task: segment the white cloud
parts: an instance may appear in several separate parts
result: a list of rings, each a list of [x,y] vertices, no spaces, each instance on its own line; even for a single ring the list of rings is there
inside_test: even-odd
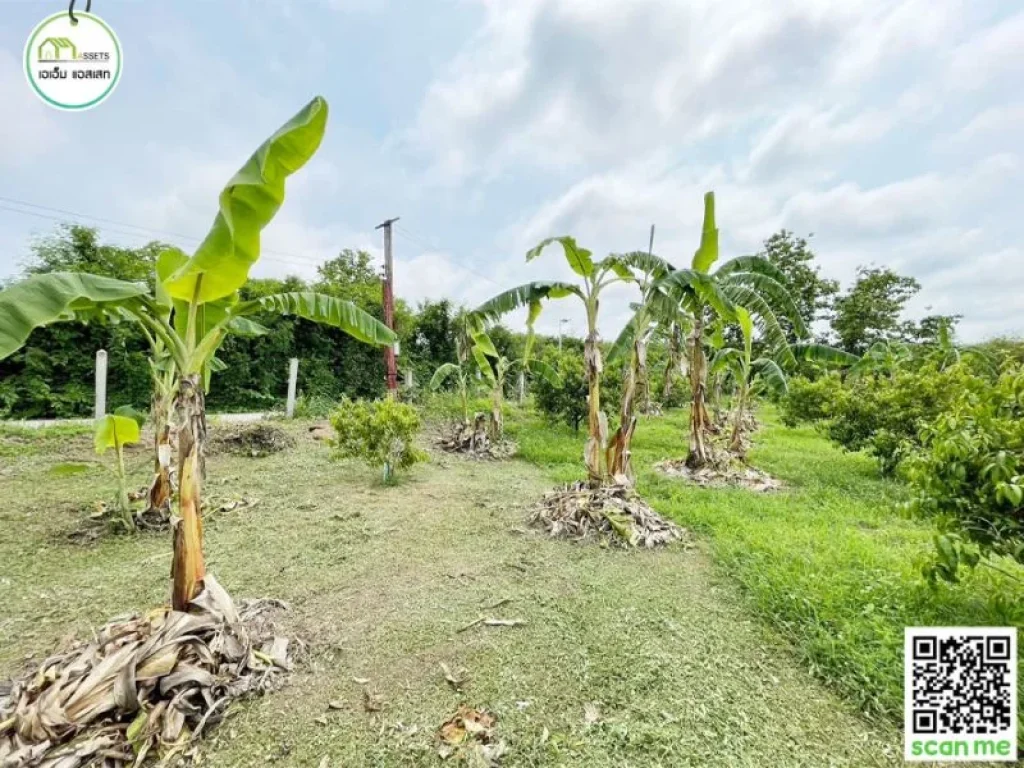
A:
[[[1024,119],[1018,95],[1024,13],[999,17],[998,0],[872,0],[838,4],[824,0],[734,0],[460,0],[438,6],[436,14],[463,13],[460,22],[482,21],[465,40],[438,44],[417,74],[440,73],[413,101],[391,97],[353,106],[336,97],[329,133],[317,158],[289,184],[288,200],[264,237],[268,256],[257,274],[313,273],[316,264],[344,247],[362,247],[380,256],[380,234],[371,228],[385,216],[400,215],[424,243],[396,240],[398,294],[412,301],[446,296],[469,304],[525,280],[570,276],[554,253],[526,266],[522,253],[545,235],[572,233],[597,253],[645,247],[650,223],[657,223],[656,251],[677,262],[687,262],[696,245],[702,192],[716,190],[724,257],[750,252],[780,226],[813,233],[825,273],[847,281],[859,263],[885,264],[914,275],[926,286],[913,311],[963,312],[970,333],[1012,327],[1013,317],[982,298],[988,289],[1005,307],[1020,308],[1005,286],[1018,268],[1024,225],[1017,220],[1022,176],[1019,141]],[[394,3],[368,5],[367,0],[322,0],[316,7],[291,5],[274,18],[275,48],[248,61],[213,47],[217,35],[197,36],[178,7],[159,10],[160,39],[147,40],[151,77],[173,62],[173,75],[133,93],[129,80],[120,88],[161,118],[144,133],[137,129],[135,102],[103,105],[105,121],[80,121],[94,153],[104,153],[104,177],[80,200],[54,198],[51,203],[196,237],[205,233],[223,184],[252,147],[281,121],[284,95],[309,86],[309,63],[329,64],[330,44],[355,46],[389,14],[402,23]],[[0,93],[20,119],[0,122],[0,166],[15,163],[23,199],[40,200],[32,180],[71,160],[88,171],[88,162],[65,141],[67,132],[22,86],[12,45],[0,36]],[[602,333],[611,337],[628,315],[628,295],[609,294],[602,306]],[[582,333],[582,316],[568,300],[545,312],[540,326],[553,333],[564,316]],[[399,66],[384,47],[363,50],[369,69]],[[265,24],[246,20],[233,38],[264,42]],[[339,72],[335,88],[348,95],[355,72]],[[0,243],[22,238],[16,226],[3,228]],[[991,266],[968,274],[968,266],[980,260]]]
[[[983,147],[991,151],[993,144],[1019,146],[1024,132],[1024,104],[1016,104],[1002,104],[985,109],[975,115],[960,129],[952,133],[941,136],[935,141],[938,149]]]
[[[4,106],[4,116],[0,121],[0,167],[24,167],[67,141],[66,133],[58,124],[56,118],[59,113],[44,104],[31,92],[26,79],[15,57],[6,51],[0,49],[0,101]]]
[[[950,39],[961,16],[959,4],[951,2],[939,7],[917,0],[895,5],[879,0],[841,5],[810,0],[781,2],[681,3],[665,0],[619,3],[572,0],[487,1],[488,20],[425,95],[409,143],[433,156],[432,174],[450,182],[474,173],[496,174],[523,163],[542,168],[575,168],[663,145],[683,147],[696,140],[738,130],[761,119],[777,117],[783,103],[792,125],[808,112],[819,115],[818,134],[834,134],[836,139],[878,136],[896,117],[878,109],[852,115],[836,126],[829,89],[847,101],[859,85],[893,59],[906,59]]]
[[[965,89],[982,87],[999,78],[1016,78],[1015,84],[1019,85],[1021,77],[1024,73],[1024,58],[1020,55],[1024,47],[1024,10],[985,29],[970,39],[960,44],[953,52],[950,67],[951,83]]]

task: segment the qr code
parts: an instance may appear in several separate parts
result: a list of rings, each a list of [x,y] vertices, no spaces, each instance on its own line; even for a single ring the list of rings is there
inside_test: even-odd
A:
[[[982,756],[1000,760],[1001,751],[1012,752],[1012,758],[1016,759],[1017,706],[1016,628],[907,628],[905,651],[905,719],[908,759],[922,759],[925,749],[951,749],[955,752],[929,752],[930,759],[977,759]],[[988,751],[997,749],[1002,750],[991,756]],[[1003,748],[1003,740],[1009,740],[1010,745]],[[912,743],[917,751],[911,758]],[[958,748],[968,754],[962,755],[956,752]]]

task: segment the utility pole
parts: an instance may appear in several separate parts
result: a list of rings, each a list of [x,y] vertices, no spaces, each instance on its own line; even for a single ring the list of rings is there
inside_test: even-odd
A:
[[[385,221],[375,228],[384,230],[384,262],[383,301],[384,323],[394,332],[394,301],[392,247],[392,224],[400,219],[396,217]],[[388,345],[385,350],[386,379],[388,394],[391,398],[396,396],[398,385],[395,350],[394,345]]]
[[[649,247],[649,252],[648,250],[649,255],[653,255],[653,244],[655,232],[655,225],[652,223],[650,230]]]

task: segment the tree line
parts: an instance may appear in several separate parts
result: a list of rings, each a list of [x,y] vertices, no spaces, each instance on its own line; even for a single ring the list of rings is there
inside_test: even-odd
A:
[[[268,314],[254,318],[269,330],[260,337],[231,336],[217,354],[224,364],[208,400],[215,410],[267,410],[280,404],[287,386],[287,358],[300,358],[299,391],[305,398],[335,401],[341,398],[376,398],[384,393],[384,364],[380,351],[356,342],[344,332],[296,317]],[[108,402],[146,408],[151,392],[147,341],[131,323],[81,324],[56,324],[37,331],[21,351],[0,363],[0,418],[52,418],[88,416],[93,408],[93,352],[106,348],[109,358]],[[820,341],[861,356],[877,341],[933,342],[944,323],[955,324],[958,316],[932,316],[915,323],[902,318],[906,303],[921,289],[917,280],[884,267],[859,267],[853,285],[843,294],[837,281],[822,276],[809,240],[784,229],[766,239],[759,254],[781,272],[804,325],[812,329]],[[85,272],[127,280],[152,283],[157,255],[168,246],[158,241],[134,248],[103,243],[97,229],[76,224],[65,224],[31,244],[29,259],[18,278],[50,272]],[[400,339],[399,367],[403,372],[411,370],[416,384],[424,386],[438,366],[456,359],[456,347],[463,310],[447,300],[423,302],[414,307],[400,299],[396,301],[396,330]],[[351,301],[377,319],[382,319],[380,279],[367,252],[348,249],[318,267],[316,278],[252,279],[242,291],[244,300],[290,291],[312,290]],[[524,335],[498,327],[490,333],[500,354],[514,360],[523,354]],[[650,352],[653,371],[671,352],[671,337],[654,339]],[[791,344],[798,341],[792,320],[782,317],[781,322]],[[538,335],[534,352],[539,355],[556,342]],[[743,342],[735,328],[725,343],[742,350]],[[564,339],[565,349],[582,351],[582,341]]]

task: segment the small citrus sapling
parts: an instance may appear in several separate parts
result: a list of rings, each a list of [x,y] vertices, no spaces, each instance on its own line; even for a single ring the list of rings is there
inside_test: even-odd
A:
[[[336,434],[332,444],[335,449],[335,457],[340,459],[355,458],[372,467],[382,467],[385,485],[394,482],[395,470],[408,468],[427,457],[425,452],[415,447],[414,440],[421,427],[420,416],[414,407],[389,398],[377,401],[349,400],[342,400],[330,419]]]

